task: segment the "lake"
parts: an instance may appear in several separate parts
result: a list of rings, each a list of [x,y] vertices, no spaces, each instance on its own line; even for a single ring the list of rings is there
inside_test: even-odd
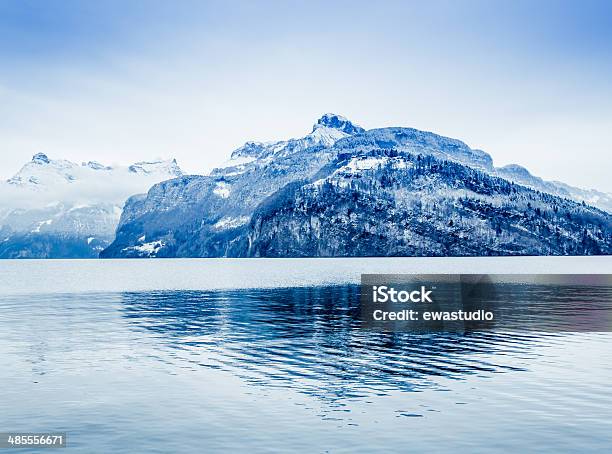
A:
[[[490,331],[463,333],[390,333],[365,330],[358,321],[360,273],[539,273],[611,273],[610,257],[580,258],[525,258],[490,259],[417,259],[10,261],[0,262],[0,413],[1,431],[67,432],[70,452],[212,452],[231,451],[384,452],[431,451],[439,452],[544,451],[607,451],[612,444],[612,334]]]

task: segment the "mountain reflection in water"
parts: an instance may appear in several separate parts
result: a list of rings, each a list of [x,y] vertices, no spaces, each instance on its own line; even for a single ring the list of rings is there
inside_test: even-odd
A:
[[[612,395],[609,384],[612,368],[611,333],[539,333],[500,331],[419,334],[371,331],[363,328],[359,310],[359,285],[341,285],[249,290],[116,292],[9,295],[0,297],[0,381],[3,385],[0,418],[9,431],[66,431],[71,452],[286,452],[330,452],[417,451],[456,452],[459,447],[469,452],[577,451],[605,452],[612,442]],[[526,288],[520,303],[558,297]],[[565,299],[588,311],[592,303],[570,293]]]
[[[206,367],[226,370],[253,384],[291,388],[326,399],[363,398],[371,394],[381,395],[395,390],[414,391],[438,386],[433,377],[460,379],[468,375],[501,373],[512,370],[526,370],[511,364],[506,358],[519,357],[525,360],[539,356],[531,351],[531,345],[552,342],[561,334],[510,333],[506,332],[436,333],[423,334],[378,332],[362,329],[359,317],[359,285],[301,288],[262,289],[214,292],[192,291],[133,293],[122,293],[124,315],[134,329],[145,330],[157,337],[160,349],[173,350],[175,358],[192,368]]]

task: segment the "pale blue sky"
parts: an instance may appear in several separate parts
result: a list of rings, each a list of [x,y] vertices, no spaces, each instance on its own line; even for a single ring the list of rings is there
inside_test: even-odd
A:
[[[0,178],[9,177],[37,151],[47,152],[51,157],[123,163],[160,157],[176,157],[182,167],[192,173],[202,172],[225,160],[232,150],[248,140],[269,140],[304,135],[321,113],[337,111],[365,127],[410,126],[458,138],[493,155],[496,164],[520,163],[544,178],[611,191],[612,113],[612,1],[547,1],[309,2],[101,1],[46,1],[0,0]]]

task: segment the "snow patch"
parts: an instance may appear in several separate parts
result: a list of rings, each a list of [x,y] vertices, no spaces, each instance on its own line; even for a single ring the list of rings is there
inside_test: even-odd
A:
[[[347,165],[343,167],[343,170],[357,171],[364,170],[369,170],[383,165],[387,162],[387,158],[377,158],[370,157],[366,158],[353,158]]]
[[[231,190],[230,191],[230,186],[228,183],[224,182],[217,182],[217,183],[213,191],[214,194],[224,199],[229,197]]]
[[[311,138],[314,143],[319,144],[326,146],[331,146],[337,141],[350,135],[346,133],[337,129],[325,127],[319,127],[307,136]]]
[[[215,229],[220,230],[235,228],[245,224],[249,222],[250,218],[246,216],[234,217],[229,217],[227,216],[220,219],[214,226]]]
[[[31,231],[33,233],[39,233],[43,225],[49,225],[54,221],[51,219],[50,219],[43,221],[39,222],[36,228]]]
[[[161,239],[156,241],[150,242],[135,246],[126,247],[121,251],[134,251],[151,256],[155,255],[165,244]]]

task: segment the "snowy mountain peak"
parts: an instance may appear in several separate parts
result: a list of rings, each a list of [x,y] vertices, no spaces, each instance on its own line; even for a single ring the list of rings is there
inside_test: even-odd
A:
[[[52,159],[39,152],[6,182],[0,181],[0,230],[3,234],[3,240],[0,244],[0,257],[97,257],[98,253],[111,242],[125,202],[130,196],[147,192],[154,184],[180,176],[182,172],[174,160],[135,163],[131,167],[119,165],[110,167],[95,161],[90,161],[79,164],[66,160]]]
[[[84,167],[89,167],[90,169],[97,170],[112,170],[112,167],[108,166],[104,166],[104,165],[96,161],[89,161],[87,162],[83,162],[82,165]]]
[[[50,161],[46,154],[42,153],[36,153],[32,158],[32,162],[38,164],[48,164],[51,162]]]
[[[135,163],[128,168],[131,173],[150,175],[168,175],[168,178],[177,177],[183,174],[175,159],[169,159],[171,160],[149,161],[144,161]]]
[[[308,154],[316,154],[322,150],[345,154],[350,153],[366,153],[376,148],[389,149],[399,153],[408,153],[434,156],[440,159],[456,162],[524,186],[564,198],[568,198],[594,206],[612,214],[612,195],[591,189],[581,189],[557,182],[544,180],[520,165],[512,164],[501,167],[495,167],[491,155],[479,149],[472,149],[465,143],[459,140],[412,128],[394,127],[377,128],[366,131],[343,116],[330,113],[321,116],[313,126],[312,132],[300,138],[270,142],[248,142],[233,152],[230,160],[211,172],[212,175],[236,176],[269,164],[279,158],[294,156],[301,160],[300,153],[306,150]]]
[[[26,187],[40,187],[59,182],[72,182],[75,178],[73,171],[80,166],[67,160],[53,160],[43,153],[38,153],[20,169],[20,171],[7,181],[8,184]]]
[[[339,130],[349,135],[359,134],[360,133],[365,132],[365,129],[353,123],[345,117],[343,116],[331,113],[326,113],[320,118],[316,122],[313,127],[313,132],[322,127]]]
[[[115,168],[107,166],[95,161],[84,162],[80,165],[71,161],[59,159],[51,159],[43,153],[38,153],[28,162],[11,178],[7,180],[8,184],[14,187],[27,188],[42,191],[48,191],[49,189],[79,182],[88,182],[92,184],[98,184],[101,177],[113,182],[110,186],[119,187],[123,185],[119,183],[132,175],[140,177],[147,184],[141,189],[146,189],[146,185],[150,185],[163,180],[181,176],[182,172],[175,160],[144,162],[139,162],[127,167],[119,166]],[[127,193],[126,197],[132,194]]]
[[[252,160],[257,159],[264,159],[273,156],[284,156],[305,150],[311,147],[329,147],[339,140],[348,136],[366,132],[363,128],[354,124],[346,118],[338,114],[327,113],[317,120],[312,129],[312,132],[303,137],[280,141],[264,142],[247,142],[241,147],[235,150],[231,156],[231,160],[221,168],[225,168],[235,165],[238,159],[242,165],[244,159],[248,158]]]

